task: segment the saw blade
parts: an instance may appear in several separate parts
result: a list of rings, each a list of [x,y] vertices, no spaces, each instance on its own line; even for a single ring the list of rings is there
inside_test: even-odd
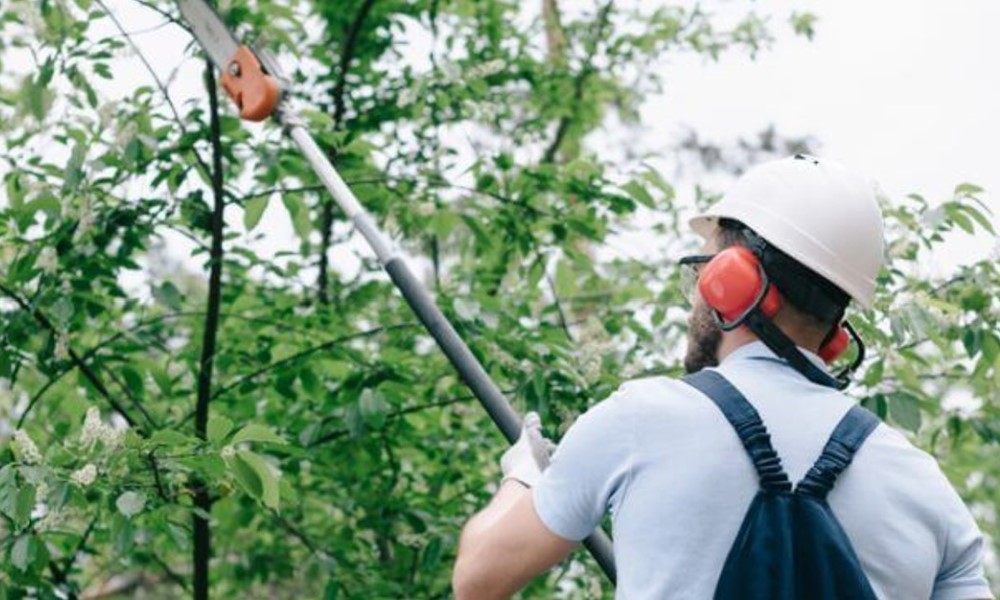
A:
[[[236,52],[240,45],[234,35],[226,26],[216,11],[205,0],[175,0],[185,21],[191,28],[198,41],[214,64],[220,69],[225,69],[229,60]]]

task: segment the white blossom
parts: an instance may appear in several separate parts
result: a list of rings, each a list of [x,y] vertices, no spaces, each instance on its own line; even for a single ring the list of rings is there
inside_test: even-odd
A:
[[[115,141],[115,145],[123,147],[136,136],[138,129],[136,122],[129,120],[123,128],[121,128],[116,132]]]
[[[54,350],[56,360],[69,360],[69,337],[65,331],[61,331],[56,337],[56,346]]]
[[[418,95],[417,90],[413,88],[405,88],[400,93],[397,99],[397,105],[401,108],[408,106],[416,102]]]
[[[97,469],[95,465],[89,462],[88,464],[72,473],[70,479],[72,482],[83,487],[91,485],[96,479],[97,473]]]
[[[127,428],[120,429],[102,422],[99,409],[91,406],[87,411],[79,439],[80,445],[90,450],[97,441],[101,441],[105,447],[110,450],[118,448],[122,443],[127,432]]]
[[[106,448],[110,450],[116,449],[121,446],[122,443],[126,434],[126,429],[118,429],[111,425],[102,425],[100,433],[100,438]]]
[[[40,521],[36,524],[36,529],[40,531],[51,531],[59,528],[66,520],[66,514],[61,511],[48,511]]]
[[[450,62],[446,62],[442,64],[440,69],[445,82],[453,82],[458,80],[462,74],[460,69],[457,64]]]
[[[32,3],[24,3],[17,6],[16,13],[19,18],[19,21],[39,35],[46,31],[46,24],[40,13]]]
[[[35,263],[38,268],[45,274],[50,275],[56,272],[58,268],[58,257],[54,248],[50,246],[46,246],[41,251]]]
[[[103,423],[101,421],[99,409],[95,407],[90,407],[87,411],[79,440],[81,445],[88,448],[93,446],[96,441],[102,438]]]
[[[220,456],[224,459],[231,459],[235,454],[235,448],[231,445],[225,445],[220,451]]]
[[[24,430],[18,430],[14,432],[13,445],[21,461],[27,464],[36,464],[42,462],[42,456],[37,446]]]
[[[92,228],[95,220],[90,200],[87,198],[83,198],[79,211],[77,227],[74,233],[73,240],[78,241],[84,238]]]
[[[117,498],[116,502],[116,506],[119,512],[126,517],[130,518],[141,512],[144,508],[147,500],[143,494],[132,491],[126,491]]]
[[[501,59],[495,59],[478,65],[468,71],[467,76],[470,78],[483,78],[500,72],[504,70],[506,63]]]
[[[111,123],[119,111],[119,106],[117,102],[113,101],[109,101],[102,104],[98,110],[99,121],[102,127],[102,129]]]

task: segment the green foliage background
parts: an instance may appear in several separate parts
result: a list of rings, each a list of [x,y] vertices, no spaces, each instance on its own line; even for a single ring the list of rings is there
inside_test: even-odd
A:
[[[175,104],[163,92],[171,74],[158,72],[120,101],[109,101],[102,89],[132,41],[114,26],[99,0],[6,0],[0,8],[0,170],[3,177],[0,264],[0,598],[71,598],[110,582],[160,598],[193,594],[193,523],[207,520],[211,534],[211,591],[216,597],[446,598],[459,527],[493,491],[503,440],[425,334],[301,159],[275,128],[244,127],[227,107],[213,107],[211,76],[201,96]],[[651,261],[598,259],[600,246],[638,220],[655,220],[657,233],[689,244],[682,217],[693,208],[680,200],[668,178],[637,158],[617,158],[584,142],[611,115],[636,126],[642,98],[658,88],[664,58],[673,54],[723,55],[766,51],[776,27],[812,37],[815,18],[808,14],[758,16],[723,26],[699,5],[601,3],[561,15],[554,0],[527,7],[512,1],[232,0],[224,11],[228,21],[262,35],[288,68],[295,95],[326,151],[380,223],[403,243],[439,300],[518,410],[538,410],[554,436],[629,376],[678,373],[676,350],[685,332],[672,255]],[[995,541],[1000,490],[1000,347],[997,262],[983,259],[932,281],[913,275],[951,231],[995,235],[975,185],[960,184],[950,199],[886,198],[890,260],[876,307],[855,319],[873,349],[853,393],[935,456]],[[583,553],[530,588],[525,596],[610,597],[613,592]],[[298,252],[262,258],[249,231],[261,231],[266,207],[286,210],[301,244]],[[192,251],[184,264],[173,265],[162,245],[184,239]],[[482,141],[470,156],[448,141],[471,129]],[[170,27],[179,27],[172,3],[150,3]],[[35,66],[26,73],[6,69],[17,55]],[[425,55],[414,56],[416,35],[430,39]],[[330,257],[354,255],[358,268],[334,263]],[[161,51],[196,58],[196,49],[177,47]],[[714,195],[699,188],[695,204],[709,203]]]

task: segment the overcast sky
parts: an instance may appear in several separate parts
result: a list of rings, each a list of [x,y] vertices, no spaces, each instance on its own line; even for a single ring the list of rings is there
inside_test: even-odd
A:
[[[821,143],[822,154],[848,164],[876,179],[892,198],[916,191],[934,202],[947,199],[956,184],[968,181],[986,188],[984,199],[997,214],[1000,210],[1000,69],[995,62],[1000,55],[1000,3],[995,0],[960,0],[944,2],[840,0],[836,2],[802,1],[775,1],[752,3],[758,10],[786,16],[793,8],[817,13],[816,38],[811,42],[791,35],[784,26],[775,45],[754,60],[741,56],[729,56],[717,65],[698,60],[678,61],[665,68],[666,88],[663,96],[649,100],[642,115],[658,135],[677,135],[682,125],[690,125],[706,138],[726,140],[760,131],[772,122],[787,135],[815,135]],[[970,253],[980,256],[993,246],[989,240],[948,246],[950,253]],[[723,7],[745,11],[746,2],[726,2]],[[966,257],[938,257],[949,263]]]

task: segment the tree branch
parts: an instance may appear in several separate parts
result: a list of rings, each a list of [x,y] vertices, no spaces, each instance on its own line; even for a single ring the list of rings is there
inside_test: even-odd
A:
[[[197,397],[195,411],[195,434],[202,439],[206,439],[207,427],[212,390],[213,372],[220,316],[223,258],[225,192],[224,187],[223,154],[218,96],[214,73],[214,67],[210,61],[206,61],[205,81],[208,91],[210,110],[210,138],[212,149],[212,172],[213,210],[211,224],[210,268],[208,294],[197,383]],[[197,479],[193,482],[194,505],[201,510],[193,513],[193,595],[196,600],[208,600],[210,579],[209,569],[211,556],[211,530],[206,516],[211,512],[213,501],[206,482]]]
[[[362,27],[376,0],[365,0],[358,10],[347,32],[340,58],[337,77],[333,91],[334,113],[333,117],[335,130],[342,127],[346,108],[345,98],[347,77],[356,49]],[[335,208],[333,200],[328,197],[324,197],[321,208],[321,221],[320,225],[321,241],[317,281],[317,298],[321,305],[329,305],[329,253],[331,242]],[[336,157],[335,150],[331,148],[328,152],[328,157],[332,162]]]
[[[615,0],[609,0],[598,14],[592,44],[585,61],[575,79],[572,99],[569,103],[571,113],[562,117],[557,127],[555,137],[543,156],[542,163],[553,163],[571,127],[577,119],[585,88],[585,84],[594,72],[593,63],[600,40],[609,22],[610,13]]]
[[[178,19],[173,15],[164,10],[148,0],[132,0],[136,3],[164,17],[168,21],[186,31],[193,36],[193,33],[187,24]]]
[[[94,370],[90,368],[74,350],[70,347],[69,352],[70,361],[83,373],[85,377],[94,387],[98,394],[102,396],[110,406],[124,418],[129,425],[137,429],[140,434],[144,433],[135,420],[124,407],[110,392]],[[23,310],[33,317],[37,323],[54,336],[58,336],[60,332],[43,313],[31,305],[19,295],[4,284],[0,283],[0,292],[10,298]]]
[[[346,80],[350,69],[350,65],[354,57],[361,30],[376,0],[365,0],[358,10],[347,32],[339,63],[338,76],[333,90],[334,110],[334,127],[342,125],[346,106],[344,98],[346,90]]]
[[[154,552],[150,551],[148,555],[163,571],[166,576],[186,592],[190,593],[190,589],[187,580],[175,571],[161,558]]]
[[[271,363],[237,379],[216,391],[212,398],[213,400],[227,393],[237,387],[260,376],[283,367],[312,355],[353,340],[371,336],[397,329],[419,327],[417,322],[406,322],[372,329],[340,337],[306,349],[283,359]]]
[[[402,408],[386,415],[386,423],[390,422],[395,419],[406,415],[434,408],[443,407],[476,399],[475,395],[466,395],[443,400],[420,404]],[[346,429],[337,429],[326,434],[315,440],[307,446],[313,448],[330,442],[345,436],[350,432]],[[517,390],[506,390],[502,392],[508,395],[513,393]]]
[[[547,274],[545,274],[545,278],[551,293],[552,293],[560,325],[564,332],[569,342],[574,343],[575,341],[565,312],[559,295],[556,289],[555,284],[551,277]]]
[[[186,132],[184,122],[170,96],[169,91],[145,56],[134,42],[132,38],[114,14],[105,4],[103,0],[97,0],[98,4],[104,11],[124,37],[131,48],[139,58],[162,94],[173,115],[175,122],[182,133]],[[135,0],[147,8],[153,10],[184,29],[193,35],[188,27],[164,11],[140,0]],[[208,175],[211,169],[193,146],[191,150],[196,162],[204,174]]]
[[[565,50],[567,43],[564,30],[561,23],[560,15],[560,11],[556,0],[542,0],[542,13],[545,26],[546,40],[547,50],[549,59],[554,62],[562,62],[565,58]]]

